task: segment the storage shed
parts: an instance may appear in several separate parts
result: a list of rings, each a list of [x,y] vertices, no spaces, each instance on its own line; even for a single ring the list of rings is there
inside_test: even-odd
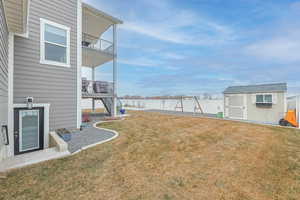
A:
[[[278,124],[279,120],[283,118],[287,108],[287,102],[286,98],[287,88],[287,83],[276,83],[274,84],[248,85],[246,86],[232,86],[227,88],[224,92],[224,114],[225,118],[247,120],[256,122],[265,123]]]

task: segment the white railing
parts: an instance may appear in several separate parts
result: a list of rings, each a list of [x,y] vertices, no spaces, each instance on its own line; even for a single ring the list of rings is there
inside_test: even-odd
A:
[[[110,54],[114,55],[112,54],[114,53],[113,50],[113,42],[103,39],[99,39],[96,43],[90,43],[83,40],[82,45],[84,47],[89,48],[100,51]]]

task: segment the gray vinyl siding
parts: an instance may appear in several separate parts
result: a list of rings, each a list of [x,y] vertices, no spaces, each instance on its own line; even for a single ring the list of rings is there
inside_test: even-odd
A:
[[[50,125],[50,130],[54,130],[60,128],[76,128],[77,122],[77,0],[31,0],[29,15],[29,38],[15,37],[14,74],[14,103],[24,103],[25,98],[28,96],[34,97],[34,103],[50,103],[50,117],[49,121]],[[70,68],[58,66],[40,64],[40,17],[65,26],[70,27]]]
[[[8,111],[8,30],[4,14],[4,10],[2,0],[0,0],[0,126],[5,125],[7,125]],[[5,150],[3,142],[1,137],[0,142],[0,161],[5,155]]]

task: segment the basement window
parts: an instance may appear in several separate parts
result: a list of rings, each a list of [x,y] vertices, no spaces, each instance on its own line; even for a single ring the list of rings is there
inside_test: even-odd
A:
[[[40,43],[41,43],[40,47],[41,55],[41,63],[43,64],[61,66],[66,67],[70,67],[70,28],[44,19],[40,19],[41,25],[41,39]]]

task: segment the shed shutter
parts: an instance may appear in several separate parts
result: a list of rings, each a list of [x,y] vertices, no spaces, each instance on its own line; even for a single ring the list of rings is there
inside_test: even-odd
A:
[[[229,106],[229,96],[225,96],[225,106]]]
[[[277,93],[273,93],[272,96],[272,100],[273,102],[271,103],[276,104],[277,104]]]
[[[255,104],[256,102],[256,94],[252,94],[251,96],[252,104]]]

